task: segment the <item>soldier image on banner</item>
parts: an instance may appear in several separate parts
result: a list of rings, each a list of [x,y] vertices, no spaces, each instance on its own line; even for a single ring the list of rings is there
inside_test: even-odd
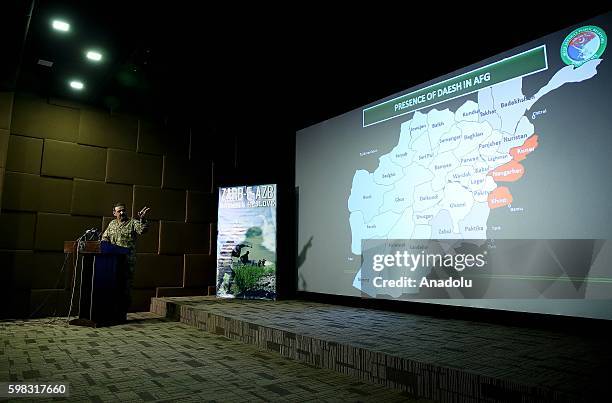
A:
[[[276,299],[276,185],[262,185],[258,186],[245,186],[219,189],[219,212],[217,246],[217,279],[216,283],[217,297],[253,299],[251,298]]]

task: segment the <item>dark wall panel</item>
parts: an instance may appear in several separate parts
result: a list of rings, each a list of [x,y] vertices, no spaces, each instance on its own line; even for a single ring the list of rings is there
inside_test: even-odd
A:
[[[146,253],[137,253],[137,263],[134,275],[133,288],[145,288],[161,286],[179,286],[182,284],[183,264],[183,256],[162,255]]]
[[[32,250],[34,245],[34,233],[36,225],[36,216],[34,213],[20,212],[7,212],[5,211],[0,214],[0,249],[19,250]]]
[[[189,152],[189,131],[185,128],[170,128],[162,124],[157,124],[153,122],[141,119],[139,128],[138,145],[137,151],[141,153],[145,153],[161,155],[170,155],[182,158],[188,158]]]
[[[20,289],[45,289],[68,288],[68,283],[70,268],[64,265],[64,254],[51,252],[13,251],[3,251],[1,252],[0,262],[3,266],[2,271],[11,278],[13,287]]]
[[[163,180],[162,187],[165,189],[186,189],[204,191],[210,192],[212,184],[212,163],[208,160],[188,160],[169,156],[164,156]]]
[[[184,254],[184,264],[183,287],[204,287],[216,285],[216,256],[205,254]]]
[[[35,241],[35,250],[58,251],[63,251],[63,247],[64,241],[75,240],[84,233],[87,229],[96,228],[100,225],[100,217],[91,217],[73,216],[65,214],[42,213],[38,213]]]
[[[148,312],[150,309],[150,302],[152,297],[155,297],[155,288],[142,288],[138,289],[133,289],[131,293],[131,304],[128,312]]]
[[[30,310],[29,317],[38,318],[52,316],[66,316],[69,308],[70,299],[71,295],[70,291],[62,289],[32,289],[30,296]],[[73,305],[73,316],[77,313],[77,308]]]
[[[44,148],[41,171],[42,175],[63,177],[70,178],[79,178],[104,181],[106,173],[107,150],[103,148],[81,145],[73,143],[59,141],[46,139],[44,143]]]
[[[7,172],[5,175],[5,191],[2,196],[2,204],[5,209],[25,211],[34,211],[64,213],[69,213],[71,204],[73,183],[72,180],[43,177],[36,175],[13,172]]]
[[[4,168],[0,168],[0,210],[1,212],[2,204],[3,185],[4,183],[5,170]]]
[[[10,171],[35,174],[39,175],[41,168],[41,161],[43,145],[43,140],[35,138],[14,135],[10,135],[9,142],[6,169]]]
[[[113,184],[108,184],[104,182],[76,179],[74,181],[74,188],[71,207],[72,214],[100,216],[107,216],[111,214],[115,203],[120,202],[125,203],[128,214],[131,212],[132,204],[132,186]]]
[[[218,218],[217,215],[218,197],[217,193],[191,191],[187,191],[187,214],[186,218],[187,222],[194,222],[209,223],[216,222]]]
[[[176,221],[185,221],[186,199],[186,192],[175,190],[163,190],[158,188],[143,186],[134,186],[134,208],[136,212],[142,207],[147,206],[152,209],[146,214],[149,219],[160,219]]]
[[[13,107],[13,100],[14,96],[12,92],[0,92],[0,129],[9,129],[11,124],[12,111]]]
[[[162,157],[153,155],[143,154],[124,150],[108,149],[108,158],[106,168],[106,182],[129,184],[135,184],[152,186],[161,187],[162,168]]]
[[[148,220],[149,226],[147,232],[139,236],[137,246],[137,253],[157,253],[159,248],[159,227],[160,229],[159,221],[155,220]]]
[[[80,111],[78,109],[68,108],[49,104],[43,99],[26,96],[16,95],[14,105],[11,126],[11,132],[19,135],[42,138],[46,138],[72,142],[76,141],[79,128]]]
[[[205,253],[206,254],[210,253],[210,224],[189,223],[168,221],[160,221],[159,252],[161,254]]]
[[[108,113],[83,109],[81,112],[81,118],[78,135],[78,143],[111,148],[115,148],[135,151],[136,149],[138,130],[138,120],[130,117],[109,115]]]
[[[4,168],[6,166],[6,162],[8,150],[9,140],[10,138],[9,131],[4,129],[0,129],[0,168]]]

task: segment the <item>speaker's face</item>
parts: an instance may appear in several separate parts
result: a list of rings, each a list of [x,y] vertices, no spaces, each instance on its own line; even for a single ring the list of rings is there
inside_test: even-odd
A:
[[[127,214],[126,210],[124,206],[118,206],[113,209],[113,215],[118,219],[122,221],[127,219]]]

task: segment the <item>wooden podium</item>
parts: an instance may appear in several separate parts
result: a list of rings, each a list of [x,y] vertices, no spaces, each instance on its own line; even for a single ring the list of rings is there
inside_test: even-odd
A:
[[[126,301],[127,266],[126,257],[130,249],[111,244],[105,241],[64,241],[64,253],[70,254],[71,272],[72,274],[70,284],[75,287],[73,304],[78,308],[78,318],[70,321],[71,325],[89,326],[94,327],[119,323],[125,321],[128,308]]]

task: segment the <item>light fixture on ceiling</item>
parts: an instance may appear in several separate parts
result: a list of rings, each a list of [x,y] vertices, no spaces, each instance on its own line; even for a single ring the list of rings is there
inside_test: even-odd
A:
[[[47,67],[52,67],[54,62],[46,60],[42,59],[39,59],[37,63],[39,65],[41,65]]]
[[[52,27],[56,30],[64,32],[68,32],[70,29],[70,24],[64,21],[58,20],[53,20],[52,23]]]
[[[72,80],[71,82],[70,80],[70,87],[76,90],[81,90],[84,88],[84,84],[80,81],[76,80]]]
[[[100,52],[92,50],[88,50],[86,54],[87,59],[97,62],[101,61],[102,57],[102,55]]]

